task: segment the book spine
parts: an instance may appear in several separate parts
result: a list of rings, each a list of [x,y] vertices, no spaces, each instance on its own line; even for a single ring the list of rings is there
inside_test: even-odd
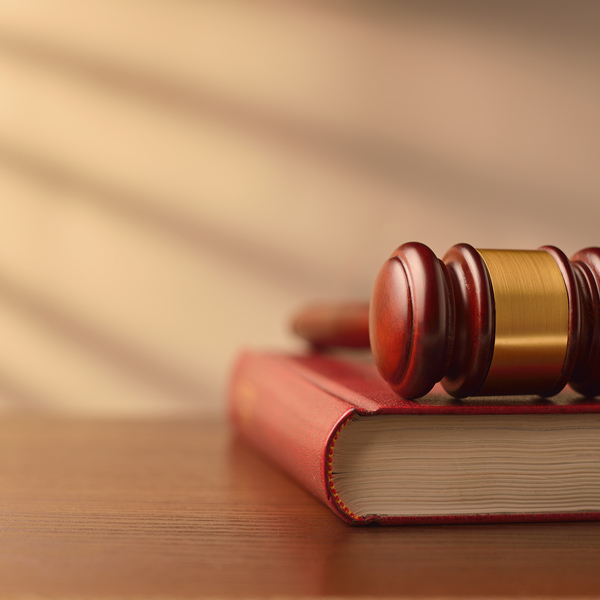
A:
[[[295,369],[290,369],[285,358],[247,352],[241,355],[234,369],[229,394],[229,407],[231,421],[239,434],[292,476],[305,488],[347,521],[352,520],[342,510],[331,494],[328,483],[328,469],[327,453],[332,439],[341,425],[355,411],[352,405],[322,390],[301,376]]]

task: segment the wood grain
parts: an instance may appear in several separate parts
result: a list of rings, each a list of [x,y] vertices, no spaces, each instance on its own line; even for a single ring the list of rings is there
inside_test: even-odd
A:
[[[350,528],[245,445],[232,438],[226,425],[217,421],[82,421],[11,417],[0,420],[0,597],[155,597],[380,596],[447,597],[506,596],[590,597],[600,593],[600,523],[529,524],[525,525]]]

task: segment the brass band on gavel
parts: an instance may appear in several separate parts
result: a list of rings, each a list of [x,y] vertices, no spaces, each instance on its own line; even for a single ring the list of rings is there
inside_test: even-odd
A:
[[[478,250],[487,268],[493,293],[495,322],[494,346],[489,371],[479,395],[513,394],[533,394],[552,387],[559,378],[565,361],[569,331],[569,301],[564,278],[555,259],[545,251]]]

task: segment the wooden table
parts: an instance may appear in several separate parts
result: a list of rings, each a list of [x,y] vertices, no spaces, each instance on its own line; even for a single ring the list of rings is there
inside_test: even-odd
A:
[[[600,523],[351,528],[233,436],[224,423],[201,421],[79,421],[24,417],[0,419],[0,597],[152,597],[379,596],[397,595],[418,597],[499,596],[594,596],[600,594]]]

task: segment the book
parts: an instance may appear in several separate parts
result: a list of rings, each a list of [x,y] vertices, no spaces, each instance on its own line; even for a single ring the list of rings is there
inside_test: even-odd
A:
[[[247,441],[272,460],[349,524],[404,524],[589,520],[600,520],[600,401],[580,397],[568,389],[550,400],[532,396],[454,399],[439,386],[420,400],[404,400],[389,389],[372,364],[320,355],[295,356],[272,353],[245,352],[239,357],[233,372],[229,396],[230,418],[236,430]]]

